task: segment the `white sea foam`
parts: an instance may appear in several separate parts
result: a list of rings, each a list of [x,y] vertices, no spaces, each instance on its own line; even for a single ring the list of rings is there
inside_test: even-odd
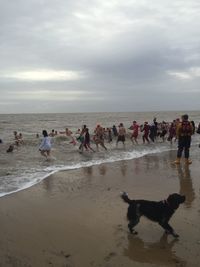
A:
[[[167,141],[162,143],[160,138],[153,144],[143,145],[141,133],[140,133],[138,142],[141,144],[133,146],[129,138],[126,141],[126,146],[130,150],[116,149],[115,137],[112,143],[105,143],[109,151],[96,153],[84,153],[80,155],[77,151],[77,146],[73,146],[65,136],[53,138],[53,144],[52,155],[56,157],[56,160],[46,161],[42,159],[38,151],[38,147],[42,137],[41,133],[43,129],[63,131],[64,127],[69,127],[73,133],[85,123],[90,130],[90,133],[92,133],[97,122],[100,122],[102,126],[109,127],[122,121],[128,130],[134,118],[139,124],[143,124],[145,120],[151,122],[156,115],[158,121],[164,120],[169,122],[180,116],[181,112],[160,112],[155,114],[155,112],[136,112],[118,113],[109,113],[51,114],[28,114],[12,115],[0,114],[1,134],[0,138],[4,141],[0,146],[1,151],[0,156],[0,196],[4,196],[30,187],[40,182],[50,175],[61,170],[71,170],[79,168],[124,160],[130,160],[154,153],[161,153],[169,150],[176,149],[177,144],[170,145]],[[16,147],[13,153],[6,153],[8,147],[13,141],[13,129],[23,133],[24,143],[22,146]],[[199,155],[199,150],[198,146],[200,136],[196,134],[192,138],[192,146],[196,148],[195,155]],[[200,119],[200,115],[199,111],[189,112],[190,119],[199,123]],[[40,139],[36,138],[36,133],[40,134]],[[91,146],[96,146],[92,142]],[[191,147],[191,152],[194,151]]]
[[[111,163],[124,160],[130,160],[142,157],[149,154],[161,153],[172,149],[168,146],[164,146],[156,147],[149,146],[140,150],[126,151],[120,151],[122,152],[117,151],[117,153],[112,153],[106,158],[91,159],[91,160],[77,162],[73,162],[67,165],[57,165],[55,164],[47,167],[42,170],[40,169],[36,169],[24,171],[24,173],[19,176],[15,176],[13,175],[9,176],[9,182],[0,188],[0,197],[20,191],[28,188],[36,184],[37,184],[51,175],[57,172],[62,171],[73,170],[86,167],[89,167],[106,163]],[[8,177],[5,177],[5,180],[8,180]],[[57,163],[54,160],[53,163]]]

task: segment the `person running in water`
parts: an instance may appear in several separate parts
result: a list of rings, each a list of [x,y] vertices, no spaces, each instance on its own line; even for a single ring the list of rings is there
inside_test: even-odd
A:
[[[118,135],[116,144],[118,147],[118,143],[121,142],[122,142],[124,147],[125,147],[125,139],[126,131],[124,126],[123,123],[120,123],[118,131]]]
[[[176,123],[174,119],[173,122],[170,124],[169,129],[169,134],[167,140],[168,141],[172,144],[173,139],[177,138],[176,137]]]
[[[149,132],[150,129],[147,121],[146,123],[145,121],[144,125],[141,130],[143,133],[142,140],[143,138],[143,142],[144,144],[146,140],[149,144],[149,138],[148,140]]]
[[[138,144],[137,137],[138,139],[139,130],[139,126],[136,121],[133,121],[133,124],[129,129],[133,130],[131,137],[131,140],[134,145],[134,141],[137,145]]]
[[[107,150],[106,146],[104,144],[104,131],[102,127],[98,124],[94,132],[95,132],[94,141],[96,145],[97,149],[98,152],[98,147],[99,143],[105,150]]]
[[[80,133],[79,137],[77,139],[79,142],[80,140],[79,151],[81,154],[83,151],[85,139],[85,135],[87,126],[85,125],[83,125],[81,130]]]
[[[96,152],[94,150],[90,145],[90,137],[89,130],[87,127],[85,130],[84,145],[84,146],[88,152],[88,147],[91,151]]]
[[[76,145],[76,143],[75,139],[72,134],[73,134],[72,131],[71,131],[67,128],[66,127],[65,132],[59,132],[60,134],[64,134],[71,139],[70,143],[73,143],[71,144]]]
[[[42,135],[43,133],[43,138],[42,142],[39,147],[39,151],[41,152],[41,155],[47,158],[50,156],[51,149],[52,145],[51,144],[51,140],[46,130],[43,130]]]

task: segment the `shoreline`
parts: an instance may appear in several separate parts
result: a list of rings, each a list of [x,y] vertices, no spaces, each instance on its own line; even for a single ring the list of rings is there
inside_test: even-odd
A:
[[[49,173],[41,177],[37,177],[33,179],[37,180],[33,182],[30,182],[31,180],[26,184],[22,187],[13,191],[0,193],[0,198],[4,197],[8,195],[14,194],[24,190],[26,190],[40,183],[52,175],[56,174],[56,173],[64,171],[77,170],[81,168],[96,166],[103,164],[111,164],[116,162],[133,160],[139,158],[147,156],[147,155],[160,154],[171,151],[173,151],[177,148],[173,147],[174,148],[170,147],[164,149],[164,150],[160,151],[158,147],[154,146],[156,147],[150,146],[148,144],[148,146],[143,148],[143,150],[134,150],[134,149],[131,151],[127,150],[119,150],[119,152],[123,154],[118,158],[113,159],[112,156],[110,158],[102,159],[101,158],[97,159],[93,159],[89,161],[84,161],[84,158],[82,158],[83,161],[70,166],[70,165],[63,167],[58,168],[60,169],[54,170],[53,170]],[[85,156],[88,157],[87,153],[89,152],[85,152]],[[50,169],[53,165],[49,165]],[[135,155],[131,155],[132,152]],[[150,149],[152,149],[153,148],[152,152]],[[54,157],[52,160],[54,161]],[[147,149],[145,152],[146,147]]]
[[[104,164],[67,171],[61,171],[50,176],[39,183],[27,189],[0,198],[0,225],[2,229],[0,247],[0,266],[67,266],[71,267],[88,266],[98,267],[125,266],[151,267],[170,266],[180,266],[197,267],[200,263],[200,254],[199,221],[200,217],[199,202],[199,163],[197,159],[193,160],[193,164],[187,168],[182,164],[179,168],[171,164],[175,156],[175,151],[169,151],[161,154],[152,154],[140,158]],[[130,198],[140,199],[161,200],[167,197],[169,193],[178,192],[186,195],[187,202],[177,210],[170,222],[180,236],[179,241],[170,236],[163,235],[163,231],[158,224],[142,218],[140,223],[137,227],[138,235],[134,236],[128,233],[126,217],[127,206],[120,198],[120,191],[128,191]]]

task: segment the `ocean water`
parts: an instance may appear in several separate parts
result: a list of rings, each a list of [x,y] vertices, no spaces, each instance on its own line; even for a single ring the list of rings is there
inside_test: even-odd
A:
[[[178,118],[183,114],[187,111],[181,111],[177,112],[144,112],[106,113],[46,114],[0,114],[0,138],[3,142],[0,146],[0,197],[25,189],[39,182],[47,177],[51,174],[63,170],[70,170],[88,166],[96,165],[108,162],[112,162],[124,160],[128,160],[154,153],[161,153],[165,151],[176,150],[177,144],[170,145],[167,141],[163,143],[160,139],[154,143],[142,145],[141,132],[139,138],[139,145],[133,145],[127,136],[125,149],[120,142],[116,149],[116,140],[108,144],[105,140],[105,144],[108,149],[107,151],[100,147],[99,152],[85,152],[81,155],[78,150],[79,143],[75,146],[70,143],[70,139],[64,136],[57,136],[52,138],[52,158],[48,161],[39,153],[38,149],[42,139],[42,130],[45,129],[49,132],[53,129],[60,131],[64,131],[67,126],[74,134],[84,123],[88,126],[91,136],[96,125],[100,123],[104,127],[112,127],[115,123],[116,127],[121,121],[127,129],[131,126],[133,120],[136,120],[139,124],[143,124],[147,120],[150,124],[155,116],[158,122],[165,121],[170,122],[174,119]],[[13,153],[7,153],[6,150],[14,141],[13,131],[22,132],[24,143],[14,149]],[[200,151],[197,144],[200,143],[200,135],[195,134],[192,139],[192,149],[193,156],[198,156]],[[190,120],[194,120],[197,125],[200,121],[200,111],[188,111]],[[95,144],[91,143],[91,146],[96,149]],[[41,138],[36,138],[37,132]]]

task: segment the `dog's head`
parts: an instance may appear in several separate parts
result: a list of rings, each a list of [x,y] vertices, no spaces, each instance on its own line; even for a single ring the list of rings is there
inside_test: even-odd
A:
[[[167,199],[167,201],[170,207],[174,208],[172,209],[176,209],[178,208],[180,204],[184,203],[186,198],[184,195],[181,195],[177,193],[172,193],[174,194],[170,194]]]

